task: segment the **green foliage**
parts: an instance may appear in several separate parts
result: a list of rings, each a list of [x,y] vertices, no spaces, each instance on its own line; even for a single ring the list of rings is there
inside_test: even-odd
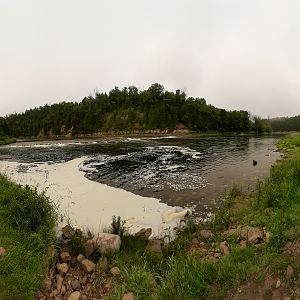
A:
[[[124,235],[126,231],[126,228],[124,227],[125,223],[125,221],[121,220],[121,218],[119,215],[118,217],[114,216],[112,218],[111,228],[110,232],[113,234],[119,235],[122,238]]]
[[[4,257],[0,259],[0,299],[33,299],[37,288],[41,285],[47,266],[47,258],[49,246],[55,243],[55,232],[54,228],[56,215],[55,208],[44,195],[38,195],[35,191],[28,188],[23,188],[10,182],[4,177],[0,175],[0,245],[6,249],[7,253]]]
[[[186,97],[185,93],[179,90],[175,92],[166,91],[162,85],[155,83],[146,90],[139,91],[135,86],[120,88],[116,87],[108,93],[97,93],[93,96],[86,97],[79,103],[63,102],[49,106],[49,105],[28,110],[21,114],[13,114],[0,119],[0,135],[9,135],[17,137],[56,136],[61,136],[72,133],[72,135],[91,134],[98,132],[143,132],[149,130],[173,131],[177,126],[197,132],[250,132],[251,124],[249,113],[245,111],[227,111],[207,104],[204,98]]]
[[[278,132],[295,131],[300,131],[300,115],[298,115],[298,116],[286,118],[276,118],[268,120],[268,121],[274,132]]]

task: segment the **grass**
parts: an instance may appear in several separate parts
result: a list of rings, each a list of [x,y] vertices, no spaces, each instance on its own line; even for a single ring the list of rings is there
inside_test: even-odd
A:
[[[8,137],[9,136],[0,136],[0,146],[9,144],[17,142],[16,141],[16,139]]]
[[[7,253],[4,257],[0,258],[0,299],[33,299],[37,289],[41,285],[48,267],[49,251],[50,247],[55,241],[55,233],[54,228],[56,220],[56,215],[54,206],[45,195],[36,193],[36,190],[26,187],[25,188],[10,182],[4,177],[0,175],[0,246],[5,248]]]
[[[176,240],[165,246],[161,255],[148,252],[145,247],[145,242],[132,237],[124,236],[122,248],[120,252],[109,256],[109,261],[120,268],[122,276],[113,292],[109,297],[110,300],[120,299],[125,292],[133,292],[137,299],[173,299],[224,299],[244,283],[253,279],[261,285],[266,275],[276,276],[284,279],[284,272],[290,263],[296,272],[300,270],[300,262],[283,254],[283,246],[290,240],[294,241],[300,239],[300,133],[284,137],[279,143],[279,148],[286,153],[284,159],[276,164],[271,170],[270,177],[258,183],[257,192],[251,195],[242,195],[235,185],[228,195],[224,204],[220,208],[211,222],[204,224],[196,224],[180,232]],[[190,254],[188,250],[193,236],[199,238],[199,229],[211,229],[215,235],[214,246],[210,241],[208,247],[216,247],[221,241],[226,240],[230,244],[231,252],[230,256],[222,256],[217,262],[205,259],[195,254]],[[257,247],[249,245],[242,249],[235,238],[224,238],[224,232],[231,224],[236,226],[241,224],[267,228],[271,235],[270,242]],[[293,235],[289,234],[292,229]]]

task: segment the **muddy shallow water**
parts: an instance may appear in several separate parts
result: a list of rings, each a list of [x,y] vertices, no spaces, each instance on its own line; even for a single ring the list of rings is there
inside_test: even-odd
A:
[[[16,171],[20,173],[25,173],[36,167],[44,164],[51,165],[61,165],[75,159],[81,159],[78,165],[78,172],[82,172],[89,180],[125,190],[144,197],[150,197],[159,199],[170,206],[193,207],[196,215],[204,216],[213,209],[222,195],[235,183],[245,191],[253,189],[258,178],[268,176],[271,165],[280,157],[280,153],[276,152],[277,137],[264,137],[258,138],[246,136],[212,137],[189,136],[185,137],[170,137],[159,138],[127,138],[69,141],[35,142],[19,143],[0,148],[0,160],[4,161],[17,162]],[[253,167],[253,160],[258,161],[257,165]]]

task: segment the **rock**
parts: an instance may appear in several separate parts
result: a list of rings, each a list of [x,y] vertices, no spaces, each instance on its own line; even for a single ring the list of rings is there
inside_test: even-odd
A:
[[[110,269],[110,271],[113,276],[117,276],[121,274],[119,273],[121,273],[119,268],[118,267],[114,267]]]
[[[93,272],[95,268],[95,264],[91,261],[87,259],[85,259],[81,262],[83,270],[87,273],[91,273]]]
[[[150,240],[146,248],[150,251],[152,251],[160,254],[161,252],[162,254],[162,241],[158,239],[153,239],[155,240]]]
[[[66,287],[64,284],[61,289],[61,293],[60,291],[61,295],[65,295],[66,293]]]
[[[4,247],[0,247],[0,258],[4,256],[5,254],[6,256],[6,249]]]
[[[247,247],[247,241],[242,240],[240,243],[240,247],[243,249]]]
[[[84,255],[80,254],[79,254],[76,259],[78,263],[79,263],[83,262],[81,261],[85,259]]]
[[[144,228],[142,229],[135,234],[135,236],[144,240],[148,240],[152,233],[152,228]]]
[[[220,250],[223,255],[228,256],[230,253],[230,251],[228,243],[225,241],[224,241],[220,243]]]
[[[81,285],[79,280],[75,279],[71,281],[71,286],[74,291],[79,291],[81,289]]]
[[[212,240],[214,237],[214,233],[213,235],[212,231],[208,230],[200,230],[200,236],[205,239],[208,240]]]
[[[62,252],[60,255],[61,262],[63,263],[67,263],[71,261],[71,256],[69,252]]]
[[[82,283],[85,284],[86,284],[86,283],[88,279],[87,275],[86,277],[85,275],[81,280]]]
[[[61,275],[57,275],[56,278],[56,288],[59,294],[61,291],[63,281],[63,279]]]
[[[80,292],[76,291],[72,293],[71,294],[67,299],[68,300],[79,300],[80,298],[80,294],[81,296]]]
[[[289,280],[293,279],[294,275],[294,270],[292,266],[290,264],[287,268],[285,275],[287,280]]]
[[[260,243],[261,239],[262,241],[261,234],[259,233],[256,233],[252,234],[252,235],[248,237],[248,242],[251,244],[256,244]]]
[[[275,285],[276,289],[280,288],[281,284],[281,282],[279,278],[276,283],[276,287]]]
[[[268,242],[270,241],[270,232],[265,232],[265,241]]]
[[[256,160],[253,160],[253,166],[256,166],[258,163]]]
[[[75,235],[75,231],[69,224],[65,226],[62,229],[62,237],[66,239],[69,239],[71,238]]]
[[[96,249],[98,249],[101,253],[112,252],[116,252],[120,250],[121,244],[121,239],[119,235],[112,234],[106,233],[99,233],[97,237],[96,239],[95,237]]]
[[[44,289],[48,291],[50,290],[52,286],[52,282],[51,278],[48,277],[44,280],[43,285],[43,289]]]
[[[59,273],[61,276],[65,276],[67,273],[69,269],[68,265],[67,263],[63,263],[61,264],[57,264],[57,269]]]
[[[199,242],[197,238],[193,238],[191,242],[193,246],[194,245],[197,245]]]
[[[108,268],[108,261],[106,257],[101,257],[101,258],[98,262],[96,266],[96,270],[99,272],[103,272],[107,270]]]
[[[84,245],[85,253],[86,257],[88,257],[95,252],[96,248],[96,244],[95,240],[88,240]]]
[[[122,300],[134,300],[135,298],[134,294],[131,292],[124,294],[122,298]]]

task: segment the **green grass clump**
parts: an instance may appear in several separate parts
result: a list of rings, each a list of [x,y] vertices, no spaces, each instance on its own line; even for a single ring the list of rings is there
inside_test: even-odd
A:
[[[16,141],[16,139],[6,136],[0,136],[0,146],[9,144],[17,142]]]
[[[4,177],[0,175],[0,246],[5,248],[7,253],[4,257],[0,259],[0,299],[33,299],[37,289],[39,288],[44,278],[47,267],[48,252],[50,245],[55,244],[55,236],[56,210],[54,204],[43,194],[38,194],[36,190],[14,184],[9,181]]]

